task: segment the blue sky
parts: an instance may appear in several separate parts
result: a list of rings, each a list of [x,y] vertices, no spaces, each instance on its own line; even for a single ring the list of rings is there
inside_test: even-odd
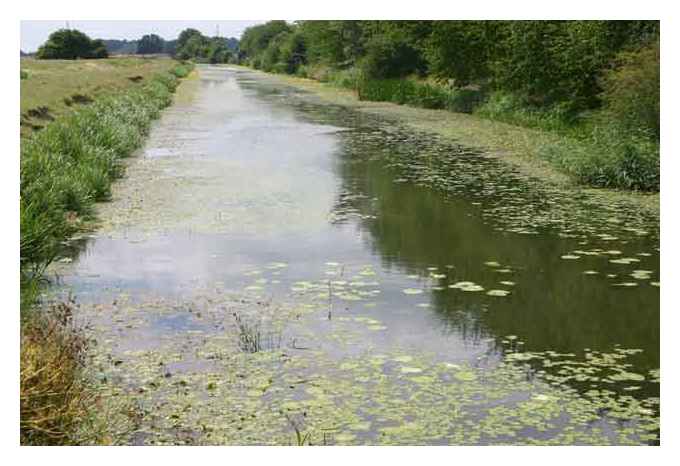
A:
[[[238,38],[246,27],[263,22],[263,21],[152,21],[145,20],[133,21],[86,21],[70,20],[69,27],[79,29],[93,38],[114,39],[139,39],[143,34],[154,33],[166,39],[175,39],[183,29],[191,27],[199,30],[207,35],[214,36],[218,25],[220,36]],[[34,51],[46,40],[50,33],[55,30],[66,26],[66,21],[21,21],[21,50],[28,52]]]

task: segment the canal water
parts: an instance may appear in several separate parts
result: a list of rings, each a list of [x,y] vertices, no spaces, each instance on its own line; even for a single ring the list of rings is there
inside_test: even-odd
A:
[[[197,77],[181,84],[175,104],[164,112],[141,153],[129,165],[126,178],[116,185],[112,202],[101,205],[99,229],[72,242],[74,255],[57,266],[59,296],[70,295],[78,309],[77,317],[97,341],[93,369],[103,392],[134,404],[140,415],[127,443],[290,444],[567,444],[658,443],[659,382],[659,278],[658,219],[645,218],[625,203],[602,204],[584,192],[560,189],[515,173],[506,163],[446,140],[411,130],[389,118],[332,105],[265,75],[236,68],[200,66]]]

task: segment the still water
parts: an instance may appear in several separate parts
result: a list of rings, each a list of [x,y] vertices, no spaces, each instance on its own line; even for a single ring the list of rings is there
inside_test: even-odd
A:
[[[659,302],[658,223],[621,204],[600,205],[581,192],[566,192],[514,173],[508,166],[477,151],[404,128],[387,118],[324,103],[266,76],[238,69],[199,67],[199,78],[183,82],[176,102],[153,128],[148,143],[115,189],[113,201],[100,207],[101,228],[75,243],[73,263],[59,265],[60,285],[79,303],[79,316],[100,343],[96,366],[103,384],[117,394],[136,397],[146,418],[129,441],[133,443],[300,443],[330,444],[381,443],[415,444],[562,443],[655,443],[658,430]]]

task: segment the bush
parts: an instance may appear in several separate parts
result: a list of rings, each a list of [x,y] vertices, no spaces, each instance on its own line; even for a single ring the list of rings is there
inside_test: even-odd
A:
[[[358,84],[358,94],[360,100],[379,101],[387,101],[399,104],[404,104],[431,109],[443,109],[454,111],[470,113],[482,100],[482,94],[479,90],[467,89],[452,89],[446,86],[431,82],[418,81],[411,79],[359,79]]]
[[[660,170],[659,145],[648,138],[635,135],[620,127],[611,125],[595,128],[589,136],[581,140],[565,138],[558,143],[541,148],[540,155],[583,184],[600,187],[658,192],[660,188]]]
[[[108,53],[102,40],[91,40],[86,34],[74,29],[61,29],[52,33],[44,44],[37,51],[36,57],[40,59],[67,59],[90,58],[104,58],[108,57]]]
[[[361,71],[357,68],[353,67],[348,69],[342,70],[329,71],[326,78],[326,82],[328,82],[335,86],[348,89],[357,89],[358,86],[361,79]]]
[[[604,104],[604,110],[608,117],[619,122],[630,131],[645,133],[654,138],[658,141],[660,136],[660,44],[658,40],[650,46],[634,52],[624,53],[618,57],[618,66],[606,72],[602,80],[603,92],[601,96]]]
[[[376,79],[399,78],[423,70],[424,65],[419,53],[411,44],[399,39],[394,39],[384,36],[376,36],[369,41],[366,48],[364,57],[360,60],[360,65],[363,75],[369,79]]]
[[[188,76],[195,66],[190,62],[182,62],[182,63],[173,68],[171,72],[175,77],[180,78],[184,78]]]
[[[514,94],[496,91],[490,94],[484,102],[476,108],[474,113],[481,117],[532,128],[538,128],[551,131],[573,132],[579,120],[577,115],[568,103],[557,103],[547,107],[538,107],[530,105],[526,99]]]

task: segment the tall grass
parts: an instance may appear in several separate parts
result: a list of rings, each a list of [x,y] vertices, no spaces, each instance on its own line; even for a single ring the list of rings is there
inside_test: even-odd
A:
[[[359,100],[384,101],[431,109],[443,109],[455,112],[471,113],[482,100],[482,93],[475,89],[469,89],[451,88],[439,83],[409,79],[392,78],[394,79],[363,79],[358,82],[357,89]]]
[[[47,445],[55,445],[77,443],[76,437],[80,431],[79,426],[84,418],[88,417],[88,407],[94,403],[93,395],[81,387],[82,380],[81,373],[84,363],[84,355],[88,343],[82,334],[72,327],[70,306],[60,305],[49,311],[48,315],[37,316],[24,325],[21,336],[20,407],[20,435],[22,444]]]
[[[562,171],[572,176],[576,181],[589,186],[655,192],[660,191],[660,172],[659,143],[646,137],[637,135],[614,123],[593,127],[585,136],[578,139],[566,137],[554,144],[539,148],[539,155],[550,162]]]
[[[46,266],[59,255],[61,243],[81,226],[82,220],[91,217],[94,202],[109,199],[111,182],[122,175],[121,161],[141,145],[153,119],[157,118],[161,109],[170,104],[172,94],[178,82],[174,74],[157,75],[145,85],[121,95],[105,97],[54,122],[32,137],[22,141],[20,168],[21,269],[23,274],[39,275]]]
[[[558,104],[546,107],[538,107],[528,104],[526,100],[516,95],[505,92],[496,91],[491,93],[474,111],[475,115],[488,119],[505,122],[510,124],[549,131],[555,131],[567,134],[574,134],[582,129],[581,118],[570,109],[568,105]]]
[[[80,331],[72,326],[69,306],[62,305],[46,309],[35,308],[45,268],[62,253],[62,246],[68,237],[83,227],[83,221],[92,217],[94,202],[109,199],[112,182],[123,174],[122,159],[131,155],[142,143],[149,130],[152,120],[158,117],[161,109],[169,105],[178,82],[177,76],[188,74],[187,68],[157,75],[144,85],[121,94],[104,97],[50,124],[41,131],[22,141],[20,168],[20,258],[21,284],[21,444],[66,444],[99,442],[103,435],[93,423],[92,413],[100,409],[99,403],[87,385],[83,372],[87,343]]]

